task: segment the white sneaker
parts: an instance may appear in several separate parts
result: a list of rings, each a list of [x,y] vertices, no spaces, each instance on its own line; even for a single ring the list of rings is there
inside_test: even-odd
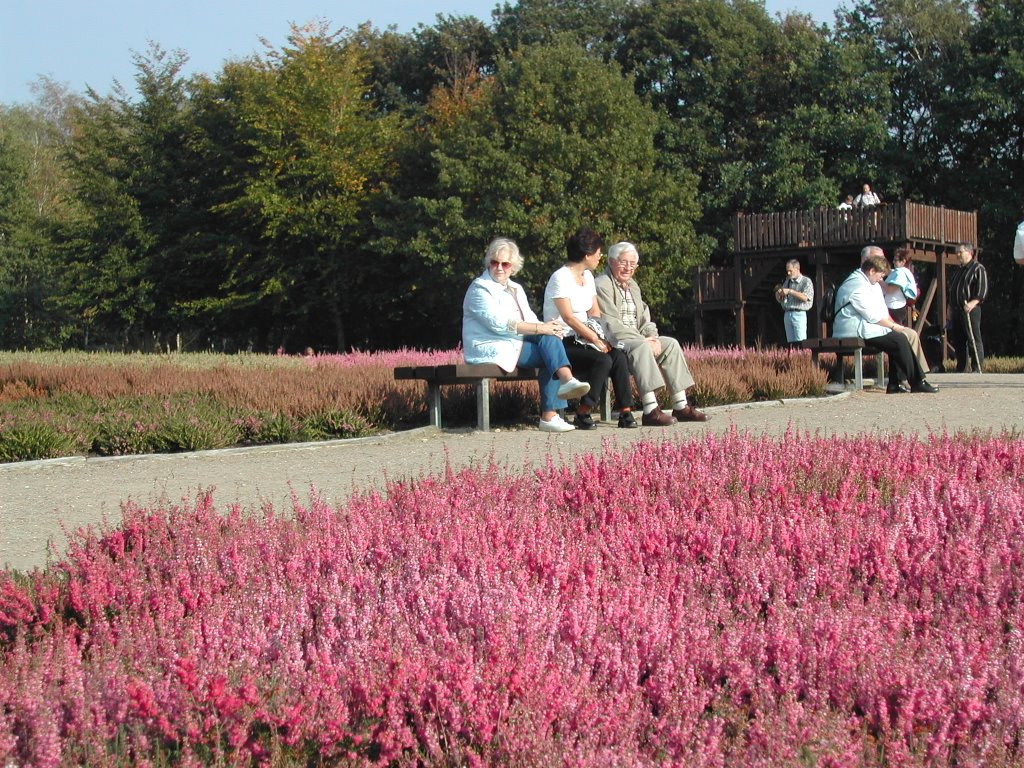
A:
[[[587,394],[590,390],[590,385],[585,382],[581,382],[574,377],[562,384],[557,391],[558,398],[564,400],[577,399]]]
[[[542,419],[539,422],[539,431],[557,433],[572,431],[576,429],[573,425],[569,424],[556,413],[549,422]]]

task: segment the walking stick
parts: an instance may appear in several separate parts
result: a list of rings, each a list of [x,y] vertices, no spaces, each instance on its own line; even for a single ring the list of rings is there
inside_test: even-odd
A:
[[[976,373],[982,373],[976,342],[973,331],[973,327],[971,322],[969,313],[965,307],[962,311],[962,318],[965,325],[966,337],[969,343],[972,362]]]

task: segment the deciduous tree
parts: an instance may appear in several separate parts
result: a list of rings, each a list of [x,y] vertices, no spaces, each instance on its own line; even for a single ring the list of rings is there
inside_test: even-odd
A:
[[[68,139],[66,112],[78,99],[65,88],[43,77],[33,86],[37,101],[30,105],[0,109],[0,344],[9,347],[46,347],[56,343],[60,319],[53,302],[57,289],[58,268],[51,233],[56,224],[69,218],[76,207],[68,192],[68,177],[60,158]]]
[[[266,307],[280,315],[285,326],[308,328],[317,324],[332,327],[335,346],[346,348],[345,317],[350,310],[355,278],[361,265],[360,242],[367,236],[366,223],[369,202],[393,172],[391,149],[397,125],[394,117],[379,115],[367,97],[366,65],[359,47],[327,31],[322,23],[294,29],[285,48],[227,72],[223,92],[233,100],[232,111],[243,152],[235,156],[233,191],[216,209],[260,237],[259,251],[232,250],[230,275],[223,288],[238,301]]]
[[[448,318],[448,338],[457,339],[459,308],[466,285],[479,272],[481,256],[489,240],[500,235],[516,239],[529,262],[521,277],[537,304],[548,275],[564,260],[564,238],[581,223],[589,223],[610,238],[634,239],[645,254],[647,290],[653,304],[667,319],[669,304],[677,311],[687,284],[688,269],[705,258],[706,252],[693,233],[692,223],[699,213],[692,176],[664,173],[655,147],[656,117],[615,65],[607,64],[567,39],[556,44],[524,47],[499,64],[496,78],[469,78],[432,94],[429,140],[436,168],[436,183],[429,193],[415,196],[420,225],[410,244],[430,269],[408,277],[409,297],[431,316]]]

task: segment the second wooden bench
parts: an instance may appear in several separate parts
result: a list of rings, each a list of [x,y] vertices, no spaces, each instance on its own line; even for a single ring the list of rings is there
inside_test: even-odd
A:
[[[857,391],[863,388],[863,354],[865,347],[864,340],[859,338],[846,338],[826,337],[828,338],[808,339],[802,342],[802,348],[811,350],[812,362],[818,364],[818,356],[822,353],[831,353],[836,355],[838,369],[845,388],[845,378],[842,363],[844,357],[852,356],[854,360],[854,387]],[[876,357],[876,365],[877,375],[875,381],[876,386],[885,386],[884,353],[879,352]]]

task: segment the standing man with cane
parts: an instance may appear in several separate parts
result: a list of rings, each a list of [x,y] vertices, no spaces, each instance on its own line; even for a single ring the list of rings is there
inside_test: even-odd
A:
[[[973,245],[966,243],[958,246],[957,253],[961,266],[951,280],[949,291],[950,328],[956,353],[956,372],[966,372],[969,357],[975,373],[981,373],[984,360],[984,349],[981,331],[981,306],[987,296],[988,290],[987,271],[974,256]]]

